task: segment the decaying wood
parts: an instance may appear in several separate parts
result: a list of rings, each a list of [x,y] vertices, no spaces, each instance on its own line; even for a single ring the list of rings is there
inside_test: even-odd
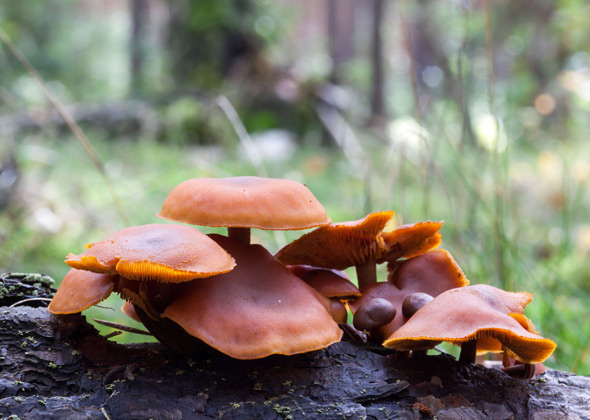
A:
[[[290,357],[278,356],[249,361],[235,360],[216,352],[205,353],[201,358],[188,359],[176,356],[157,343],[120,345],[106,340],[80,315],[54,316],[42,308],[0,306],[0,418],[25,419],[254,419],[429,419],[569,419],[590,419],[590,378],[551,370],[534,380],[516,380],[497,370],[457,362],[449,355],[425,356],[396,361],[388,350],[375,346],[342,342],[320,351]]]

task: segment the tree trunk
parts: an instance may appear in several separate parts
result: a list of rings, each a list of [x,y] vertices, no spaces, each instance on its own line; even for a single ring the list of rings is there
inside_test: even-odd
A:
[[[516,380],[497,370],[458,362],[449,355],[415,357],[397,361],[390,352],[380,347],[342,342],[323,350],[295,356],[277,356],[248,361],[236,360],[214,351],[192,360],[174,355],[157,343],[119,345],[105,339],[79,315],[53,316],[43,308],[19,307],[0,307],[0,418],[26,419],[227,419],[392,419],[423,419],[436,417],[440,419],[489,419],[590,418],[590,379],[552,370],[533,380]]]
[[[373,0],[373,11],[372,9],[373,20],[371,54],[371,64],[373,75],[371,91],[371,108],[372,120],[378,126],[383,125],[387,116],[387,111],[385,97],[385,77],[383,53],[383,46],[382,27],[383,17],[385,12],[386,4],[384,0]]]

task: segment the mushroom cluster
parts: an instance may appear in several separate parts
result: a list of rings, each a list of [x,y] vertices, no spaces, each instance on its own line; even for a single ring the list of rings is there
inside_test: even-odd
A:
[[[340,340],[345,330],[352,337],[379,343],[405,354],[425,351],[444,341],[462,345],[461,361],[474,362],[476,353],[505,352],[506,365],[518,362],[527,366],[544,361],[555,348],[555,343],[538,335],[532,323],[522,312],[533,296],[526,293],[510,293],[485,285],[472,286],[450,252],[440,248],[442,222],[427,221],[393,227],[393,211],[376,212],[356,221],[332,223],[322,205],[303,184],[287,180],[252,177],[190,179],[176,186],[165,200],[158,216],[171,221],[200,226],[226,227],[229,235],[205,234],[191,226],[176,224],[151,224],[123,229],[98,242],[88,244],[84,253],[67,255],[66,263],[71,267],[47,310],[55,314],[69,314],[79,312],[105,299],[114,291],[126,301],[122,309],[125,314],[142,322],[159,341],[179,353],[192,354],[210,347],[237,359],[255,359],[275,354],[290,355],[324,348]],[[251,244],[251,228],[270,230],[290,230],[315,229],[286,245],[274,256],[261,245]],[[386,264],[388,273],[386,281],[378,280],[377,264]],[[358,288],[343,270],[355,266]]]

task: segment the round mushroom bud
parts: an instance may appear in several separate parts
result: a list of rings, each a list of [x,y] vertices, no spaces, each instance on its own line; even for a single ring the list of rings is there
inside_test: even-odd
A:
[[[431,295],[421,292],[415,292],[406,297],[403,302],[402,307],[402,313],[405,318],[409,318],[415,314],[421,308],[434,299]]]
[[[359,330],[371,331],[392,321],[396,314],[396,310],[392,303],[387,300],[380,298],[375,298],[370,300],[358,308],[353,317],[353,326]]]

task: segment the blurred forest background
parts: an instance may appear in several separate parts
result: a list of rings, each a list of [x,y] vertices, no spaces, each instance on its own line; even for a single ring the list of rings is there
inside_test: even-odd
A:
[[[169,191],[184,179],[205,176],[255,175],[288,178],[304,182],[325,206],[333,221],[357,220],[372,211],[395,209],[398,223],[444,219],[443,246],[452,252],[472,283],[488,283],[513,291],[528,290],[536,297],[526,311],[542,334],[559,344],[548,366],[590,375],[590,190],[590,3],[584,0],[538,0],[527,2],[476,0],[273,0],[127,0],[22,0],[1,3],[0,17],[0,271],[45,272],[59,282],[69,268],[62,261],[68,252],[81,253],[86,242],[96,241],[126,226],[161,222],[155,215]],[[302,232],[256,232],[253,239],[275,251]],[[90,316],[128,322],[117,311],[122,302],[115,296],[103,305],[117,309],[92,308]],[[43,91],[47,88],[84,131],[75,136]]]

